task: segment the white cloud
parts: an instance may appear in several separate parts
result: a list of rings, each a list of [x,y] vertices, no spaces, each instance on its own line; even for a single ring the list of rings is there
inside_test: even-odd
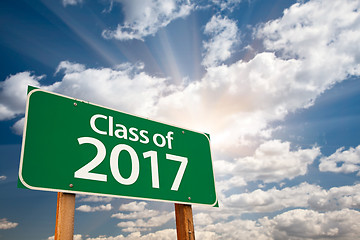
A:
[[[297,186],[280,189],[274,188],[266,190],[258,189],[249,193],[233,194],[223,199],[222,204],[225,208],[229,208],[239,213],[252,212],[272,212],[279,211],[290,208],[309,208],[318,211],[330,211],[339,210],[347,208],[353,208],[357,209],[360,208],[360,184],[349,186],[336,187],[326,190],[317,185],[309,184],[305,182]]]
[[[0,177],[0,181],[4,181],[8,178],[4,175],[1,175]]]
[[[84,65],[82,64],[74,63],[67,61],[61,61],[56,70],[55,74],[59,73],[62,70],[64,70],[64,73],[67,74],[73,73],[80,72],[84,71],[86,69]]]
[[[198,213],[193,216],[194,225],[197,226],[203,226],[213,224],[213,218],[209,215],[211,214],[205,213]]]
[[[127,204],[122,204],[119,208],[120,211],[133,211],[137,212],[140,211],[144,211],[147,204],[146,202],[141,202],[133,201],[135,202],[131,202]]]
[[[240,176],[236,182],[240,183],[240,186],[243,185],[243,181],[247,182],[261,180],[266,183],[273,182],[278,182],[285,179],[292,179],[298,176],[307,174],[308,165],[312,164],[316,157],[320,155],[320,150],[317,146],[310,149],[299,149],[291,151],[289,142],[282,142],[278,140],[270,140],[260,145],[255,151],[254,155],[236,159],[235,161],[231,162],[222,160],[214,163],[215,167],[215,172],[221,176],[224,175],[231,175]],[[232,177],[229,181],[235,181]]]
[[[130,221],[122,221],[116,225],[120,227],[126,232],[137,232],[148,231],[152,228],[161,226],[168,222],[169,220],[174,218],[174,212],[165,212],[167,211],[162,212],[155,210],[150,209],[146,209],[147,202],[138,202],[134,201],[127,204],[122,204],[119,208],[120,211],[126,211],[131,212],[127,214],[121,213],[114,214],[110,217],[121,219],[135,219]]]
[[[224,221],[198,228],[197,232],[201,233],[204,232],[209,234],[212,233],[213,239],[224,239],[235,240],[250,239],[271,240],[275,239],[282,240],[292,239],[297,240],[322,239],[336,239],[340,240],[349,239],[356,239],[360,232],[359,228],[360,212],[353,210],[345,209],[337,211],[321,213],[311,210],[295,209],[278,215],[271,219],[267,217],[262,218],[257,221],[249,220],[242,220],[238,219],[229,221]]]
[[[110,236],[101,236],[94,238],[88,238],[85,240],[171,240],[176,238],[176,230],[174,229],[165,229],[156,232],[143,235],[142,236],[140,232],[134,232],[125,237],[126,236],[121,235],[115,236],[114,237]]]
[[[153,217],[159,215],[159,211],[154,210],[144,209],[145,210],[137,211],[128,214],[120,213],[114,214],[110,217],[121,219],[131,219],[148,218]]]
[[[212,37],[208,41],[204,42],[205,54],[202,63],[205,67],[215,66],[222,62],[226,60],[231,56],[234,45],[239,42],[238,35],[238,29],[234,21],[225,17],[217,16],[213,16],[210,21],[206,24],[205,28],[204,33]]]
[[[1,218],[3,219],[0,219],[0,229],[11,229],[17,227],[18,223],[10,222],[5,218]]]
[[[193,7],[188,1],[176,0],[133,0],[129,1],[123,0],[118,0],[122,5],[125,16],[125,20],[122,25],[118,25],[116,30],[106,30],[102,32],[103,37],[110,39],[112,38],[120,40],[130,40],[134,39],[143,40],[145,36],[153,35],[160,29],[167,26],[173,20],[189,15]]]
[[[68,5],[77,5],[82,3],[84,1],[82,0],[62,0],[63,6],[66,7]]]
[[[233,10],[236,6],[237,5],[243,1],[241,0],[212,0],[213,3],[219,6],[221,10],[228,10],[233,11]]]
[[[40,86],[40,80],[45,76],[35,76],[29,72],[22,72],[14,75],[11,75],[4,80],[6,81],[0,82],[0,120],[6,120],[11,119],[15,117],[20,114],[24,113],[25,109],[27,94],[26,96],[27,90],[27,86],[30,85],[37,87]]]
[[[272,237],[279,240],[284,239],[330,239],[357,239],[360,233],[360,213],[354,210],[344,209],[339,211],[320,213],[312,210],[296,209],[279,215],[270,220],[264,219],[263,224],[269,225],[272,229]]]
[[[134,230],[138,232],[140,228],[142,232],[143,231],[149,231],[149,228],[162,226],[163,225],[172,219],[175,220],[174,217],[174,212],[164,212],[156,216],[151,217],[147,220],[143,219],[138,219],[134,221],[124,221],[117,224],[117,226],[123,228],[123,231],[133,232]]]
[[[106,205],[92,206],[86,205],[82,205],[76,208],[76,210],[83,212],[88,212],[105,211],[109,211],[113,208],[112,207],[110,203]]]
[[[360,184],[357,184],[353,186],[349,186],[335,187],[328,190],[315,191],[310,194],[310,198],[308,200],[308,206],[312,209],[319,211],[340,210],[338,209],[349,208],[360,209]]]
[[[272,212],[281,210],[292,207],[307,207],[309,198],[312,193],[321,191],[322,190],[319,186],[313,185],[306,183],[302,183],[301,185],[289,188],[286,188],[279,190],[275,188],[265,191],[258,189],[250,193],[234,194],[223,200],[223,204],[228,207],[236,208],[239,212]]]
[[[327,157],[323,157],[320,159],[319,170],[324,172],[349,173],[358,172],[358,176],[359,175],[360,165],[360,145],[355,148],[350,147],[349,150],[344,150],[345,148],[343,147],[336,150],[336,152],[331,155]]]
[[[24,127],[25,122],[25,118],[24,117],[20,119],[11,127],[11,128],[14,133],[18,135],[22,135]]]
[[[88,196],[82,196],[78,194],[77,197],[80,197],[79,202],[108,202],[112,201],[112,198],[110,197],[104,197],[92,195]]]
[[[222,239],[233,240],[250,239],[269,240],[271,239],[266,233],[263,226],[259,225],[256,221],[248,220],[242,220],[238,219],[230,221],[222,222],[211,224],[194,231],[197,237],[198,233],[196,232],[204,232],[211,233],[215,234],[215,237],[211,239]]]
[[[312,77],[315,85],[319,85],[319,80],[323,81],[322,88],[323,90],[331,81],[338,81],[346,78],[347,74],[359,75],[360,69],[358,62],[360,55],[360,50],[354,47],[360,38],[360,31],[358,25],[360,18],[358,11],[360,7],[360,2],[355,0],[335,1],[330,2],[322,0],[315,0],[304,3],[298,2],[285,11],[282,18],[264,24],[258,31],[258,37],[264,39],[265,46],[268,50],[277,51],[285,58],[294,58],[299,59],[306,64],[303,65],[303,77]],[[320,78],[325,76],[329,80],[325,80]]]

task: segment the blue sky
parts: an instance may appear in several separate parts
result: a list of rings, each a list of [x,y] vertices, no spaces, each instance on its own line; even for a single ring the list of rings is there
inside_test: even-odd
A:
[[[196,239],[354,239],[360,235],[360,183],[360,126],[360,20],[358,0],[267,1],[263,0],[194,1],[156,0],[94,0],[13,1],[5,0],[0,2],[0,155],[0,239],[52,239],[55,227],[56,193],[17,189],[17,182],[27,85],[33,85],[51,91],[142,116],[211,134],[213,162],[220,208],[193,206]],[[77,196],[76,202],[74,239],[175,239],[174,205],[168,203],[88,196]]]

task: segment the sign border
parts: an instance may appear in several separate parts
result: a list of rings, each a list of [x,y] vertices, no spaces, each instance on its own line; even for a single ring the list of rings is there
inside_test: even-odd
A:
[[[144,117],[118,110],[108,107],[71,97],[30,86],[28,86],[28,91],[26,105],[25,118],[23,132],[21,151],[19,170],[18,174],[20,183],[26,188],[33,190],[68,193],[90,195],[110,197],[119,198],[125,198],[137,200],[155,201],[173,203],[202,205],[207,206],[218,207],[218,198],[216,189],[215,178],[212,156],[211,147],[211,143],[208,134],[181,127]],[[186,130],[200,134],[203,134],[209,142],[210,149],[211,163],[211,168],[213,173],[213,177],[215,194],[215,202],[212,204],[197,203],[158,199],[127,196],[97,193],[79,191],[56,189],[51,188],[35,187],[30,185],[26,183],[22,176],[23,165],[23,161],[25,145],[27,125],[28,115],[28,111],[30,100],[32,94],[39,91],[69,99],[76,101],[85,103],[117,112],[140,118],[169,126]]]

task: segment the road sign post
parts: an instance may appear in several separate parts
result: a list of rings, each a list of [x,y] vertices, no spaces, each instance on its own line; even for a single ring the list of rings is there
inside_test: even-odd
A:
[[[180,240],[195,240],[195,234],[193,220],[192,209],[191,205],[179,204],[175,204],[175,213],[176,221],[177,239]]]
[[[74,223],[75,201],[75,194],[72,194],[59,192],[57,198],[57,210],[56,215],[55,234],[54,239],[57,240],[71,240],[73,239],[74,227]]]

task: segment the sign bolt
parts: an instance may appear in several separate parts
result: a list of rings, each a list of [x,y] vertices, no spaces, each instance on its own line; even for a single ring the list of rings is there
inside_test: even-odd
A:
[[[191,197],[188,197],[188,200],[191,200]]]
[[[77,106],[77,104],[78,103],[74,102],[74,106]]]
[[[73,184],[69,184],[69,187],[72,188],[73,186]]]

